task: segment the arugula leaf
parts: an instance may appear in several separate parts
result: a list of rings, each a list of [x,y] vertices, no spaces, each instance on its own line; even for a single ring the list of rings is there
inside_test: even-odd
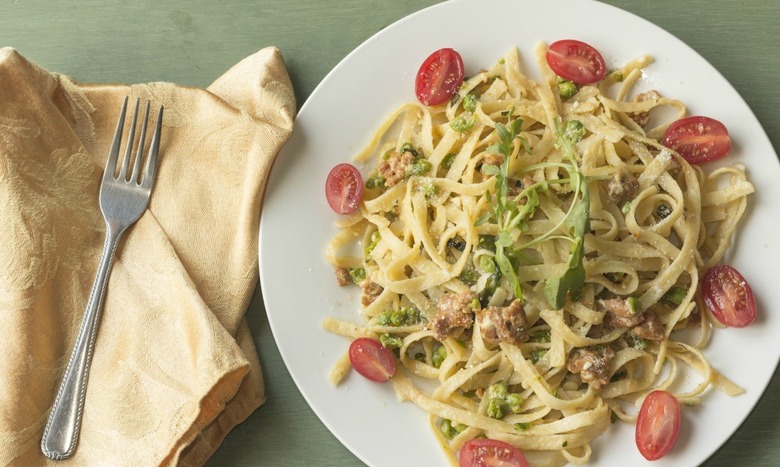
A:
[[[571,213],[567,219],[566,225],[573,231],[573,235],[577,238],[583,237],[590,229],[589,218],[589,210],[590,204],[589,191],[587,181],[584,177],[579,176],[579,189],[580,197],[574,201],[574,204],[571,209]]]
[[[482,166],[481,170],[483,174],[493,176],[501,176],[501,171],[499,167],[494,165],[487,164]]]
[[[508,186],[510,157],[512,153],[514,141],[521,131],[522,119],[513,119],[510,112],[507,126],[500,123],[496,123],[496,131],[500,141],[490,146],[486,150],[491,153],[503,155],[503,161],[499,166],[483,165],[482,172],[486,175],[495,177],[496,181],[495,188],[496,192],[495,199],[487,192],[487,201],[492,205],[493,210],[480,217],[474,224],[478,226],[494,219],[500,229],[495,244],[496,249],[495,260],[502,275],[506,277],[516,297],[522,300],[523,294],[519,279],[505,249],[511,248],[513,241],[509,233],[519,222],[518,217],[518,204],[514,201],[508,199]],[[523,212],[529,211],[524,207]],[[527,140],[523,145],[527,147]]]
[[[556,127],[557,146],[564,152],[564,156],[569,160],[573,167],[572,187],[574,191],[574,199],[567,216],[565,224],[573,237],[573,242],[566,265],[566,269],[561,277],[548,279],[545,284],[544,292],[548,302],[556,309],[563,308],[568,292],[578,292],[585,282],[584,255],[584,235],[590,230],[589,217],[590,196],[587,181],[580,171],[576,161],[575,145],[585,132],[581,122],[574,120],[567,123],[565,127],[559,122]]]
[[[584,257],[583,238],[579,237],[574,242],[570,251],[566,269],[562,276],[558,278],[551,278],[546,281],[544,288],[545,296],[552,307],[556,309],[560,309],[565,305],[568,292],[578,290],[583,286],[585,279],[585,272],[583,260]]]

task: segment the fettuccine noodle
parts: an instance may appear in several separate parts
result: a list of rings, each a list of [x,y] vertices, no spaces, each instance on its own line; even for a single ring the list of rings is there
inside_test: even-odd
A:
[[[658,142],[669,122],[686,115],[684,103],[652,93],[630,98],[651,57],[641,57],[608,74],[598,86],[583,86],[570,98],[559,97],[557,77],[545,62],[546,44],[535,51],[542,81],[532,81],[522,73],[516,48],[491,68],[466,79],[450,104],[434,107],[407,102],[391,114],[355,160],[375,166],[358,212],[343,218],[325,254],[334,267],[360,276],[366,323],[358,325],[327,318],[323,328],[351,338],[369,335],[395,349],[401,368],[391,380],[400,398],[413,402],[428,413],[432,427],[452,462],[463,443],[479,435],[504,441],[521,449],[534,466],[588,462],[592,441],[616,421],[633,423],[644,396],[653,389],[671,390],[682,403],[698,404],[706,388],[713,387],[734,396],[743,390],[713,368],[703,353],[713,322],[697,301],[700,275],[723,258],[754,188],[739,163],[707,174]],[[560,307],[553,306],[548,289],[567,282],[566,270],[576,271],[576,222],[588,227],[581,236],[583,283],[567,292]],[[521,120],[510,146],[506,192],[501,195],[495,174],[506,160],[494,148],[503,141],[496,127]],[[528,213],[507,231],[493,214],[499,198]],[[580,122],[581,139],[574,141],[575,167],[561,144],[561,133],[571,121]],[[692,344],[676,340],[675,329],[694,328],[700,337]],[[344,357],[330,374],[336,384],[349,368],[349,359]],[[502,261],[515,271],[522,298],[502,267]],[[426,393],[417,382],[421,378],[437,382],[436,390]],[[660,125],[646,118],[650,112],[672,115]],[[693,388],[679,383],[693,374],[699,375]],[[357,256],[347,253],[356,242],[363,247]],[[586,212],[589,219],[576,219],[577,213]]]

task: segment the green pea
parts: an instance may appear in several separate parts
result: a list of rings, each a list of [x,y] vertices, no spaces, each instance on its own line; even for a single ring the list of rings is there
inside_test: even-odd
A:
[[[490,386],[488,389],[488,396],[492,398],[496,398],[505,399],[508,395],[508,387],[506,382],[502,381],[498,381]]]
[[[375,323],[380,326],[388,326],[392,325],[392,310],[385,310],[378,314],[375,320]]]
[[[469,112],[464,112],[458,116],[453,119],[450,123],[450,127],[455,131],[462,133],[469,131],[476,123],[476,117]]]
[[[502,399],[498,398],[491,398],[488,403],[487,414],[490,418],[499,419],[503,418],[504,414],[504,407],[505,403]]]
[[[463,103],[464,110],[468,112],[472,112],[476,109],[477,103],[477,98],[474,94],[469,94],[464,98]]]
[[[382,189],[386,188],[385,185],[385,178],[380,175],[374,176],[376,177],[371,177],[366,181],[365,185],[367,189]]]
[[[402,310],[396,310],[392,312],[390,320],[392,325],[395,326],[400,326],[404,324],[405,322],[405,315]]]
[[[567,98],[571,97],[577,93],[579,89],[578,85],[568,80],[562,78],[558,78],[558,83],[559,93],[562,98]]]
[[[426,197],[427,198],[434,196],[438,193],[438,186],[433,183],[427,183],[421,186],[422,190]]]
[[[366,279],[366,272],[364,268],[353,268],[355,269],[351,269],[349,273],[352,280],[354,284],[359,284],[364,280]]]
[[[419,156],[419,152],[413,147],[411,143],[406,143],[402,145],[401,149],[401,153],[408,152],[412,154],[415,158]]]
[[[451,421],[448,419],[444,419],[440,424],[440,430],[443,436],[448,439],[452,439],[454,436],[454,430],[452,426]]]
[[[463,424],[452,425],[452,421],[448,419],[444,419],[440,424],[440,430],[444,436],[448,439],[452,439],[459,434],[469,427]]]
[[[380,337],[380,343],[385,347],[389,349],[395,349],[400,348],[403,344],[403,340],[399,337],[393,336],[389,334],[381,334]]]
[[[506,401],[509,408],[513,413],[520,413],[522,404],[526,401],[517,393],[512,393],[506,397]]]
[[[410,176],[420,176],[426,174],[431,169],[432,165],[429,161],[425,159],[421,159],[407,167],[406,174]]]

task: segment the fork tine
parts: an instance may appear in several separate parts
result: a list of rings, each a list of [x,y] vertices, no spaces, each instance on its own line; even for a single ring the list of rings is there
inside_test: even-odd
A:
[[[151,190],[156,177],[157,164],[160,140],[164,108],[161,104],[159,110],[155,130],[151,142],[149,152],[149,156],[147,159],[145,169],[143,175],[141,186]]]
[[[143,157],[143,151],[145,143],[145,136],[147,131],[147,127],[150,107],[150,101],[147,101],[146,109],[139,140],[133,170],[130,177],[130,181],[140,185],[141,174],[140,173],[141,161]]]
[[[136,127],[137,117],[139,106],[140,98],[137,98],[134,112],[127,140],[125,153],[119,175],[119,180],[127,180],[127,172],[132,152],[132,148],[134,140]]]
[[[115,178],[116,167],[118,156],[122,138],[122,131],[124,127],[124,123],[128,99],[125,96],[118,120],[112,144],[110,148],[108,157],[104,173],[104,179],[108,179],[108,177]]]

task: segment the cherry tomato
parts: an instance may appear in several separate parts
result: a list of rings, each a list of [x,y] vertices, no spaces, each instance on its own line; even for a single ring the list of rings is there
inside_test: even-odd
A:
[[[333,210],[340,214],[349,214],[357,209],[362,196],[363,188],[363,180],[361,175],[357,168],[347,163],[342,163],[334,167],[330,172],[327,177],[325,188],[327,201]]]
[[[462,58],[458,52],[450,48],[442,48],[432,53],[423,63],[417,73],[415,84],[416,96],[423,105],[435,106],[448,101],[459,89],[464,77],[464,67]]]
[[[719,159],[726,156],[730,152],[731,142],[727,129],[722,123],[712,118],[701,116],[694,116],[681,119],[674,122],[668,127],[662,138],[662,144],[676,151],[691,164],[698,164]]]
[[[396,367],[395,358],[391,351],[382,345],[379,341],[365,337],[355,339],[350,345],[349,350],[349,358],[352,365],[357,372],[371,381],[380,382],[386,382],[395,373]]]
[[[711,268],[705,273],[701,286],[702,298],[705,305],[716,319],[723,324],[732,327],[745,327],[756,320],[756,308],[755,299],[751,287],[740,273],[732,267],[727,265],[718,265]]]
[[[670,393],[662,390],[656,390],[648,394],[641,407],[637,419],[635,437],[637,446],[641,454],[648,460],[656,460],[664,456],[672,449],[679,434],[681,417],[679,401]]]
[[[482,438],[476,438],[468,441],[462,446],[459,452],[459,467],[528,467],[529,464],[521,452],[513,446],[505,442],[499,440]]]
[[[606,73],[606,66],[602,55],[593,47],[586,43],[576,40],[568,39],[554,42],[550,45],[546,54],[546,59],[549,66],[558,76],[578,84],[592,84],[602,79]]]

